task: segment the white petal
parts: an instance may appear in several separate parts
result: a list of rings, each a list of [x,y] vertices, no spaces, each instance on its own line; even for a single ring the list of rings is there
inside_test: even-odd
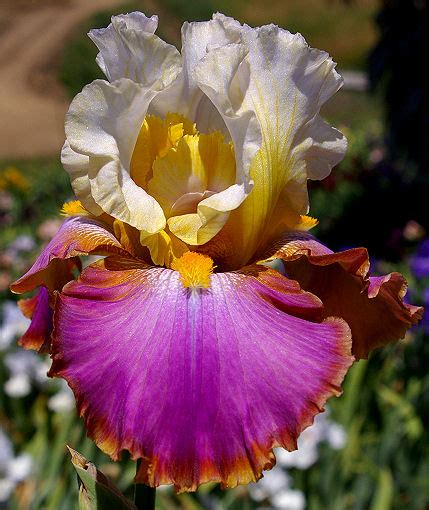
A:
[[[250,183],[249,170],[250,164],[255,154],[261,145],[261,131],[256,117],[253,111],[242,102],[243,90],[247,87],[248,75],[248,66],[244,61],[247,54],[246,47],[242,44],[231,44],[213,50],[198,64],[195,74],[201,88],[216,106],[221,114],[233,140],[236,158],[238,182]]]
[[[112,22],[107,28],[90,30],[89,35],[101,52],[97,55],[97,62],[110,81],[114,81],[124,77],[156,90],[161,90],[173,81],[180,69],[180,55],[175,47],[166,43],[154,34],[158,20],[155,15],[148,19],[143,13],[134,12],[129,14],[112,17]]]
[[[20,252],[27,252],[33,250],[35,247],[35,242],[33,238],[27,235],[20,235],[14,239],[14,241],[7,246],[7,251]]]
[[[344,429],[341,425],[334,423],[330,423],[328,427],[327,434],[327,440],[330,446],[335,450],[344,448],[346,444],[347,440],[347,435]]]
[[[90,159],[88,155],[80,154],[72,150],[68,141],[66,140],[61,152],[61,159],[63,166],[69,175],[72,187],[77,195],[77,190],[79,190],[79,198],[84,207],[95,216],[99,216],[103,213],[103,209],[96,204],[91,194],[91,186],[89,178],[90,174]]]
[[[327,53],[309,48],[301,34],[292,34],[271,24],[254,30],[244,25],[241,30],[242,43],[211,50],[198,65],[196,72],[200,86],[218,108],[232,134],[237,152],[241,149],[230,120],[231,111],[237,116],[255,114],[262,134],[261,151],[253,162],[252,173],[255,187],[251,194],[234,216],[235,227],[239,232],[236,241],[241,251],[232,265],[240,265],[248,261],[262,243],[266,241],[264,235],[272,221],[273,213],[281,197],[295,213],[302,214],[308,211],[307,178],[323,178],[342,157],[346,147],[345,141],[341,134],[322,121],[319,116],[320,107],[343,83],[334,69],[335,65]],[[244,176],[249,172],[248,166],[255,151],[255,143],[246,144],[250,139],[246,136],[243,143],[242,156]],[[223,18],[226,24],[233,24],[230,20]],[[237,129],[239,134],[244,129]]]
[[[6,394],[12,398],[20,398],[28,395],[31,391],[31,382],[28,376],[22,373],[13,376],[5,382],[4,386],[4,390]]]
[[[235,184],[220,192],[216,193],[205,199],[200,202],[198,208],[202,207],[206,209],[211,209],[215,211],[223,212],[227,212],[231,211],[235,209],[242,203],[246,196],[245,190],[243,185]]]
[[[30,474],[32,470],[33,465],[33,461],[32,457],[28,454],[21,454],[16,457],[9,463],[8,470],[8,478],[17,483],[18,483],[26,479]]]
[[[347,149],[347,139],[341,132],[331,126],[318,115],[306,126],[305,130],[307,138],[293,150],[293,154],[302,161],[305,157],[307,178],[314,180],[321,180],[328,176],[332,168],[342,160]]]
[[[208,126],[212,129],[219,129],[227,133],[222,118],[212,103],[208,101],[199,87],[194,75],[197,64],[205,55],[209,48],[218,47],[240,40],[239,30],[226,30],[223,21],[219,19],[214,19],[209,21],[189,23],[185,22],[182,28],[182,71],[172,86],[155,98],[149,110],[155,115],[164,116],[170,111],[180,113],[193,120],[201,132],[209,132]],[[213,121],[208,125],[207,120],[208,115]]]
[[[16,483],[9,479],[4,478],[0,478],[0,503],[6,502],[7,503],[16,485]]]
[[[5,366],[7,367],[11,375],[15,375],[24,374],[28,376],[33,374],[35,369],[39,367],[41,363],[39,356],[33,351],[29,351],[19,350],[20,351],[13,352],[6,355],[4,361]]]
[[[6,301],[3,305],[2,309],[1,320],[2,325],[0,327],[0,352],[7,349],[12,342],[18,337],[23,335],[30,325],[31,321],[23,315],[16,303],[11,301]]]
[[[13,457],[13,447],[11,442],[8,436],[4,432],[2,428],[0,428],[0,471],[3,472],[10,461]]]
[[[320,119],[318,115],[321,107],[342,85],[342,79],[335,71],[335,64],[326,52],[309,48],[301,34],[292,34],[275,26],[263,26],[258,30],[248,30],[244,32],[244,38],[249,48],[248,60],[250,68],[250,75],[248,92],[244,101],[253,106],[261,126],[268,149],[277,153],[277,166],[288,170],[282,175],[277,175],[277,185],[281,187],[296,178],[300,180],[304,169],[304,177],[310,177],[312,173],[321,174],[315,170],[314,155],[318,147],[317,157],[325,161],[324,177],[330,170],[333,163],[337,163],[342,157],[346,148],[343,137]],[[296,211],[302,213],[308,212],[306,207]],[[307,163],[303,167],[301,161]]]
[[[51,411],[59,413],[68,412],[75,409],[75,401],[73,393],[67,384],[62,384],[60,390],[54,395],[48,399],[48,407]],[[65,382],[62,379],[61,381],[63,383]]]
[[[147,107],[155,92],[127,79],[122,79],[112,84],[102,80],[97,80],[87,86],[73,100],[66,118],[66,133],[68,144],[73,152],[88,158],[81,157],[81,166],[79,166],[78,156],[74,156],[76,164],[71,165],[69,161],[65,161],[66,170],[70,172],[74,191],[77,197],[85,203],[92,199],[103,211],[143,231],[152,234],[165,227],[165,217],[159,204],[132,180],[129,174],[129,164],[139,130],[147,111]],[[66,151],[66,157],[71,158],[71,151]]]
[[[299,490],[285,489],[272,496],[271,501],[273,505],[273,510],[304,510],[306,505],[305,494]]]

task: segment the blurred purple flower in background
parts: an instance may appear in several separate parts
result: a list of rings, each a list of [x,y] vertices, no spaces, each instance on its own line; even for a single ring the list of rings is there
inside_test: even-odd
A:
[[[429,335],[429,286],[427,286],[424,291],[423,294],[423,305],[425,310],[424,313],[423,317],[421,321],[420,326],[425,333]]]
[[[418,278],[424,278],[429,276],[429,238],[427,238],[419,244],[415,253],[411,258],[410,263],[410,267],[414,275]]]

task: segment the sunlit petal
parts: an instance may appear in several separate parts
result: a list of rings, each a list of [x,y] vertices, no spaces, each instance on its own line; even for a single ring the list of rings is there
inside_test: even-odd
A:
[[[296,449],[296,438],[302,429],[310,424],[329,396],[339,393],[339,385],[351,362],[349,329],[343,321],[334,318],[321,322],[322,304],[315,296],[302,292],[297,284],[266,268],[250,268],[240,273],[212,274],[210,288],[199,290],[185,289],[177,271],[149,267],[129,261],[108,259],[84,270],[80,281],[67,285],[57,302],[51,375],[64,377],[73,388],[90,434],[101,448],[116,459],[122,449],[129,449],[134,457],[145,457],[137,478],[152,486],[173,482],[178,490],[193,490],[202,482],[217,481],[228,487],[258,479],[263,469],[272,466],[274,459],[271,449],[276,445]]]
[[[111,24],[106,28],[90,30],[89,35],[101,52],[97,55],[97,62],[111,83],[121,78],[128,78],[151,89],[160,90],[169,85],[176,76],[180,68],[180,55],[174,46],[168,44],[154,34],[158,23],[157,15],[147,18],[143,13],[135,12],[125,15],[113,16]]]
[[[260,245],[266,241],[267,226],[276,220],[274,213],[280,198],[287,201],[287,205],[294,214],[306,214],[308,207],[306,179],[326,177],[333,165],[342,158],[347,144],[342,134],[330,127],[319,118],[319,109],[341,85],[342,81],[334,69],[335,65],[326,53],[309,48],[300,34],[292,34],[275,26],[271,25],[253,29],[242,27],[242,44],[225,46],[211,50],[197,67],[198,83],[219,109],[234,138],[234,132],[229,120],[231,111],[237,116],[255,114],[262,134],[262,147],[253,159],[245,156],[249,149],[243,148],[243,162],[251,160],[251,166],[247,170],[254,182],[254,188],[250,196],[230,219],[237,233],[235,255],[228,263],[234,268],[247,261]],[[242,145],[234,139],[236,149]],[[250,150],[254,152],[254,145],[250,144]]]
[[[297,235],[287,235],[276,242],[272,249],[271,258],[282,258],[288,277],[297,280],[302,288],[318,296],[323,302],[325,316],[338,316],[346,320],[352,330],[353,354],[358,358],[367,358],[370,350],[404,337],[406,331],[422,317],[423,309],[403,302],[406,291],[406,280],[398,273],[393,273],[383,276],[369,277],[369,260],[367,251],[363,248],[357,248],[338,253],[334,253],[309,235],[301,233]]]
[[[129,255],[129,251],[125,250],[113,234],[107,230],[105,225],[86,217],[74,217],[64,222],[61,228],[44,249],[27,273],[11,285],[11,291],[19,293],[27,292],[42,284],[52,290],[60,290],[64,284],[72,279],[72,268],[79,263],[78,256],[93,253],[104,255],[111,253]]]

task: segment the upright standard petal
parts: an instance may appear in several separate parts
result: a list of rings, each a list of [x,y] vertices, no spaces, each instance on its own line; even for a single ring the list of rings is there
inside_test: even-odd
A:
[[[210,289],[186,290],[177,271],[140,265],[134,262],[111,257],[84,270],[80,280],[67,285],[58,299],[54,319],[52,375],[65,378],[73,389],[90,435],[102,449],[116,459],[122,449],[128,449],[134,458],[144,458],[137,479],[152,486],[173,482],[178,490],[194,490],[201,482],[218,481],[228,487],[258,479],[263,471],[274,464],[272,447],[278,445],[295,450],[297,437],[302,429],[310,424],[329,396],[339,393],[339,384],[351,363],[349,327],[338,318],[321,321],[322,305],[316,297],[302,291],[297,284],[266,268],[250,267],[240,273],[212,274]]]
[[[175,78],[180,69],[180,55],[175,47],[166,43],[154,34],[158,23],[157,15],[147,18],[141,11],[123,15],[113,16],[111,22],[107,28],[93,29],[88,34],[100,51],[97,57],[97,63],[111,82],[124,78],[128,78],[149,88],[160,90],[169,85]]]
[[[209,48],[223,46],[238,41],[240,37],[240,26],[237,22],[237,30],[227,29],[222,20],[215,19],[208,21],[184,23],[181,30],[182,42],[182,69],[172,86],[161,93],[156,97],[150,107],[150,111],[155,115],[164,116],[171,111],[180,113],[196,122],[198,130],[202,132],[208,132],[214,129],[228,134],[225,124],[216,108],[201,90],[195,77],[195,71],[199,62],[206,54]]]
[[[66,139],[61,151],[61,162],[64,168],[69,175],[70,180],[76,194],[78,193],[80,201],[87,211],[91,211],[94,216],[99,216],[103,214],[103,209],[99,206],[97,204],[92,196],[91,185],[89,177],[91,174],[91,166],[94,167],[94,160],[91,161],[89,156],[75,152],[70,146],[69,142]]]
[[[384,276],[370,277],[368,253],[365,248],[357,248],[338,253],[334,253],[309,235],[301,233],[297,235],[289,234],[275,243],[271,251],[271,258],[282,258],[288,277],[298,281],[302,288],[318,296],[323,302],[325,316],[341,316],[350,326],[352,333],[352,344],[353,354],[358,358],[367,358],[371,350],[404,337],[407,330],[422,318],[423,309],[403,302],[406,291],[406,280],[398,273],[392,273]]]
[[[248,79],[248,69],[245,59],[247,55],[247,48],[241,43],[234,43],[210,51],[207,55],[198,65],[195,71],[195,75],[199,85],[213,102],[221,113],[233,141],[236,159],[238,182],[250,183],[250,165],[261,146],[262,140],[261,128],[254,111],[242,104]]]
[[[112,84],[98,79],[83,89],[73,100],[66,118],[66,142],[62,155],[65,168],[69,172],[75,194],[92,214],[99,215],[102,211],[138,229],[147,235],[155,234],[165,227],[165,218],[158,203],[133,181],[130,175],[130,163],[137,138],[149,105],[153,98],[175,79],[180,70],[180,55],[176,49],[153,34],[155,20],[138,13],[114,18],[108,28],[91,33],[93,38],[99,46],[102,64],[111,79],[116,80]]]
[[[229,267],[238,267],[249,260],[258,248],[266,242],[270,228],[276,222],[284,220],[275,211],[282,199],[282,213],[304,214],[308,211],[307,178],[318,179],[325,177],[333,166],[341,160],[346,148],[345,138],[338,131],[330,127],[319,118],[320,108],[341,85],[341,79],[334,69],[335,65],[327,53],[309,48],[301,34],[292,34],[271,24],[254,30],[243,26],[241,49],[247,54],[235,67],[227,63],[237,59],[238,48],[233,45],[211,50],[197,68],[198,83],[218,108],[231,132],[235,132],[229,121],[231,111],[237,116],[255,113],[262,135],[262,146],[250,164],[250,176],[254,182],[254,188],[250,196],[229,219],[238,235],[233,238],[235,255],[229,259]],[[243,161],[249,161],[244,150]]]

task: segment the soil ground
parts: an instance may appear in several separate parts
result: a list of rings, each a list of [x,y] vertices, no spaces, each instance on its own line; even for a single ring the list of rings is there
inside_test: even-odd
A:
[[[58,154],[64,140],[64,116],[70,102],[63,89],[58,83],[52,70],[61,49],[77,25],[95,12],[122,4],[124,0],[2,0],[0,11],[0,159],[31,157]]]

